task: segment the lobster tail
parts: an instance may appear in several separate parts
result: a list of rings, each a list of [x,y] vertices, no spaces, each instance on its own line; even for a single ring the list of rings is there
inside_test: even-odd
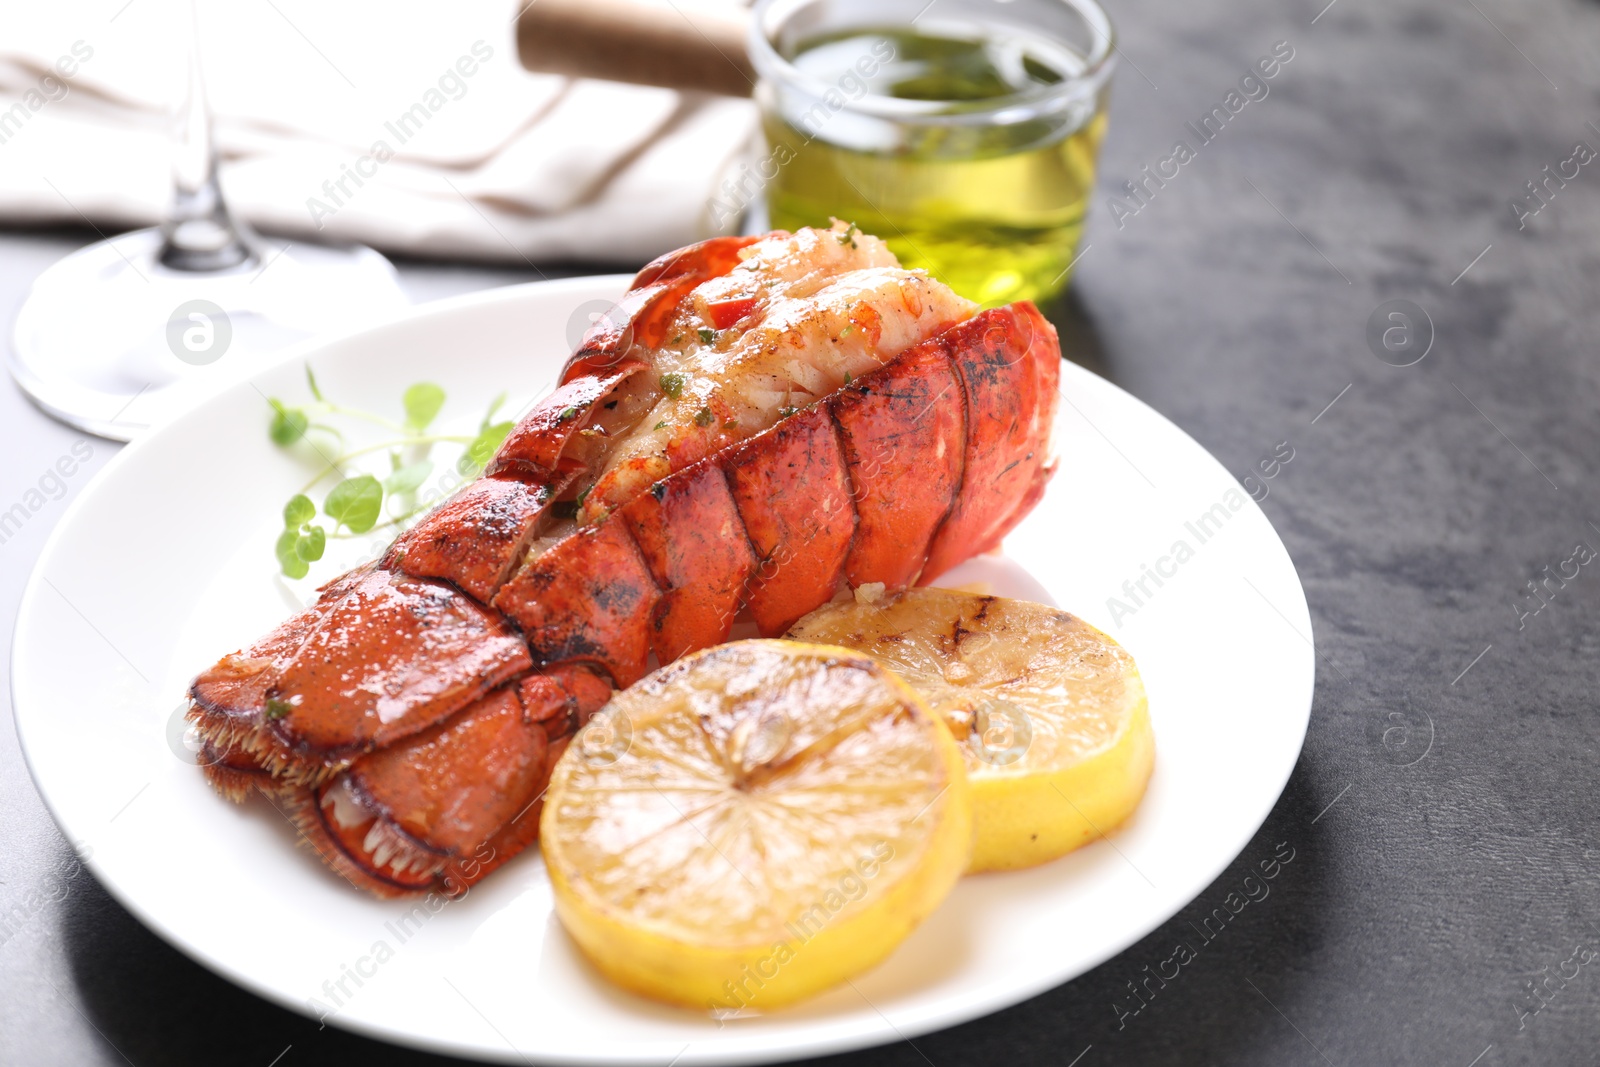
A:
[[[254,787],[279,799],[317,853],[354,884],[386,896],[438,887],[457,893],[533,841],[548,772],[584,719],[653,666],[728,639],[737,620],[748,619],[764,635],[777,635],[847,586],[925,583],[972,554],[994,547],[1034,504],[1052,470],[1048,455],[1060,357],[1054,330],[1030,303],[976,313],[924,277],[882,265],[889,254],[862,234],[860,248],[808,230],[786,240],[717,239],[648,265],[618,309],[593,328],[553,392],[524,417],[479,478],[399,538],[381,561],[329,584],[316,604],[195,680],[191,714],[214,757],[206,772],[222,792],[236,797]],[[702,397],[683,395],[685,374],[661,372],[654,349],[675,344],[714,370],[740,359],[756,369]],[[809,329],[838,360],[819,367],[796,361]],[[789,303],[736,294],[765,287],[801,294]],[[744,315],[744,333],[694,325]],[[607,503],[579,507],[601,485]]]

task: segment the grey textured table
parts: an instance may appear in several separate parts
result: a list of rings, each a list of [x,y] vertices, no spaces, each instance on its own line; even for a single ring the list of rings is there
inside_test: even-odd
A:
[[[1315,620],[1320,676],[1306,749],[1279,805],[1236,863],[1192,905],[1128,952],[1069,984],[982,1021],[843,1059],[861,1063],[1218,1064],[1581,1064],[1600,1058],[1600,734],[1593,693],[1600,666],[1600,581],[1586,565],[1535,600],[1528,583],[1600,542],[1593,464],[1600,447],[1596,272],[1600,237],[1600,173],[1573,146],[1600,147],[1600,5],[1590,2],[1302,0],[1119,2],[1122,58],[1102,172],[1073,297],[1052,312],[1075,356],[1176,420],[1242,479],[1282,441],[1294,450],[1262,502],[1298,565]],[[8,728],[0,739],[0,979],[0,1064],[393,1064],[438,1061],[327,1029],[247,995],[165,946],[82,874],[41,806]],[[16,501],[79,436],[42,418],[7,385],[0,387],[0,506]],[[1171,966],[1174,945],[1281,845],[1294,859],[1175,979],[1130,987]],[[1412,367],[1378,360],[1367,343],[1368,319],[1389,300],[1412,300],[1432,319],[1432,348]],[[0,236],[0,320],[9,321],[31,276],[86,235]],[[7,636],[25,574],[67,500],[52,500],[0,549],[0,610]],[[533,275],[409,264],[404,274],[417,299]],[[1294,51],[1260,99],[1226,98],[1253,62],[1283,40]],[[93,456],[64,492],[76,494],[114,447],[93,441]],[[1219,105],[1223,131],[1204,143],[1189,129]],[[1167,162],[1178,139],[1195,151],[1186,163]],[[1129,178],[1145,182],[1138,200],[1122,194]]]

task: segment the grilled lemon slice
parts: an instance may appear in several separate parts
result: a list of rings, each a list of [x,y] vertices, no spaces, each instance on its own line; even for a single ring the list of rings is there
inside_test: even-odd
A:
[[[972,785],[977,834],[971,871],[1025,868],[1063,855],[1121,824],[1141,802],[1153,765],[1154,745],[1144,689],[1132,657],[1108,636],[1070,614],[1030,602],[937,589],[917,589],[875,600],[863,587],[855,601],[830,604],[803,618],[787,635],[798,640],[826,642],[869,653],[900,674],[943,717],[958,740]]]
[[[706,650],[659,670],[615,697],[578,735],[552,775],[540,828],[558,916],[584,953],[610,979],[645,996],[720,1013],[773,1009],[836,984],[882,960],[945,897],[967,866],[972,842],[971,801],[961,756],[946,726],[911,688],[871,658],[848,650],[783,641],[743,641]]]

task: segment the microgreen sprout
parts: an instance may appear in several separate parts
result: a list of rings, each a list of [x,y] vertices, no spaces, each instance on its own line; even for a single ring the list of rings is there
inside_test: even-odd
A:
[[[312,563],[322,559],[329,538],[347,538],[405,523],[432,505],[415,497],[436,467],[428,453],[435,443],[448,442],[466,446],[456,465],[459,475],[472,478],[486,466],[515,424],[508,420],[494,421],[507,396],[502,392],[490,405],[474,436],[428,432],[446,402],[445,390],[431,382],[414,383],[402,393],[402,421],[329,401],[308,364],[305,378],[312,401],[298,406],[270,397],[269,439],[281,448],[292,449],[317,462],[320,471],[282,507],[283,526],[273,549],[282,574],[294,580],[306,577]],[[397,436],[357,448],[347,448],[343,429],[327,420],[331,417],[360,420],[387,428]],[[390,471],[384,478],[350,469],[351,461],[376,452],[388,452]],[[324,496],[320,510],[310,494],[329,479],[337,479]]]

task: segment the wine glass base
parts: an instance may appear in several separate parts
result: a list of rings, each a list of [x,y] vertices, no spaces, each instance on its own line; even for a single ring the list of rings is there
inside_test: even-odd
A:
[[[169,418],[214,386],[260,364],[272,353],[306,337],[358,328],[392,317],[409,305],[390,262],[372,249],[264,241],[261,262],[215,272],[176,271],[158,263],[161,234],[149,228],[93,244],[62,259],[40,275],[17,315],[8,365],[17,383],[46,413],[95,435],[126,441]]]

